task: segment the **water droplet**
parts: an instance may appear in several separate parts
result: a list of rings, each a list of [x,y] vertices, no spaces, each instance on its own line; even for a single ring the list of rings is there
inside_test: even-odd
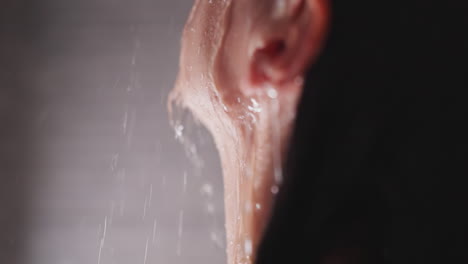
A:
[[[111,167],[111,171],[115,171],[117,167],[119,159],[119,154],[117,153],[112,156],[111,164],[110,169]]]
[[[301,76],[297,76],[299,77],[296,77],[294,81],[296,84],[297,85],[298,85],[302,86],[304,82],[304,78]]]
[[[128,117],[128,111],[125,111],[124,114],[122,124],[122,129],[125,136],[127,133]]]
[[[211,203],[207,203],[206,205],[206,209],[209,214],[214,214],[215,210],[215,206]]]
[[[286,4],[284,0],[277,0],[275,6],[273,14],[274,19],[275,18],[283,18],[281,17],[285,16],[286,10]]]
[[[248,239],[247,238],[244,242],[244,251],[247,256],[248,256],[252,255],[253,249],[252,240]]]
[[[179,124],[174,127],[175,133],[175,138],[178,140],[182,140],[183,138],[183,134],[184,126],[180,124]]]
[[[247,212],[251,212],[252,210],[252,203],[249,201],[248,200],[245,204],[245,211]]]
[[[145,198],[144,204],[143,207],[143,214],[142,218],[144,221],[146,216],[147,210],[148,198]]]
[[[181,243],[183,231],[184,212],[184,211],[181,210],[179,213],[179,218],[178,235],[177,251],[177,255],[180,256],[181,254]]]
[[[184,172],[183,177],[183,193],[186,193],[187,187],[187,172]]]
[[[254,114],[250,113],[247,113],[247,116],[250,122],[246,122],[249,124],[247,124],[249,129],[251,130],[252,128],[251,124],[255,124],[257,123],[257,119]]]
[[[277,184],[281,184],[283,180],[283,178],[282,171],[280,166],[275,166],[274,173],[274,177]]]
[[[143,264],[146,264],[147,263],[148,251],[149,238],[147,238],[146,241],[145,248],[144,259]]]
[[[101,262],[101,259],[102,251],[104,247],[106,237],[107,229],[107,215],[104,220],[104,225],[102,235],[100,241],[98,255],[98,264],[102,263]]]
[[[267,91],[268,98],[269,96],[272,99],[276,99],[278,97],[278,93],[276,89],[272,88],[269,88]]]
[[[217,246],[220,248],[223,248],[223,241],[220,235],[219,235],[214,231],[213,230],[210,234],[210,238],[215,244]]]
[[[259,104],[255,99],[251,98],[252,105],[247,107],[249,108],[248,109],[253,112],[258,113],[262,112],[262,109]]]
[[[261,210],[262,207],[260,203],[256,203],[256,208],[257,210]]]
[[[203,185],[201,189],[202,194],[206,195],[210,197],[213,196],[214,190],[213,191],[213,186],[210,184],[207,183],[203,184]]]
[[[156,241],[156,236],[157,224],[157,220],[154,220],[153,224],[152,237],[152,243],[154,244]]]
[[[279,191],[279,187],[276,185],[275,185],[271,187],[271,191],[273,194],[277,194]]]

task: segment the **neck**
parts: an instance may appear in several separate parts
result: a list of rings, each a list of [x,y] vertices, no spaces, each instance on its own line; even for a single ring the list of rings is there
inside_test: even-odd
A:
[[[289,133],[285,128],[290,127],[290,121],[284,122],[284,118],[272,118],[271,114],[276,116],[280,110],[268,104],[265,110],[254,114],[255,122],[249,123],[236,124],[229,126],[229,133],[218,133],[214,134],[215,141],[220,154],[224,178],[225,205],[228,263],[252,263],[256,249],[269,217],[274,197],[278,190],[281,179],[282,154],[284,150],[284,144]]]

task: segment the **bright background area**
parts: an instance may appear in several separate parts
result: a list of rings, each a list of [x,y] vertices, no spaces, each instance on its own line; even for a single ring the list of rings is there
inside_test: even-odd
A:
[[[174,130],[170,127],[166,107],[166,97],[176,77],[180,33],[193,1],[175,0],[6,0],[0,9],[0,234],[0,263],[17,264],[184,264],[199,264],[221,263],[225,262],[223,220],[222,181],[218,158],[210,137],[204,129],[195,127],[188,129],[205,166],[199,169],[190,162],[182,145],[174,139]]]

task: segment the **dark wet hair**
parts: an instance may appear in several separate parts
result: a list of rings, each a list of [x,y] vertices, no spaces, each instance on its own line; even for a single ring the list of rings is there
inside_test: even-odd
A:
[[[257,264],[298,263],[464,263],[468,260],[468,216],[465,212],[468,202],[467,186],[464,180],[468,174],[468,98],[463,93],[468,87],[468,10],[466,1],[445,0],[407,1],[333,0],[332,5],[332,25],[329,37],[321,56],[309,70],[285,169],[285,182],[277,200],[272,217],[258,252]]]

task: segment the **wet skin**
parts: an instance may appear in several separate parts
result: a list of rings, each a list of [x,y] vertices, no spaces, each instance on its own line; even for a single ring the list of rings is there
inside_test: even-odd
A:
[[[297,103],[302,90],[302,74],[319,52],[325,35],[328,15],[326,0],[257,0],[208,0],[195,2],[183,33],[179,72],[175,87],[169,98],[169,104],[189,109],[193,114],[212,134],[221,159],[224,181],[228,263],[253,263],[255,256],[255,251],[268,220],[274,197],[281,185],[281,166],[286,149],[289,135],[293,126]]]

